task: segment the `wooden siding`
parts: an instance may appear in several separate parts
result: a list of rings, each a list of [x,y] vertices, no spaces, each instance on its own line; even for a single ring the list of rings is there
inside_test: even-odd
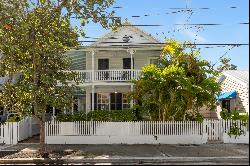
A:
[[[123,69],[123,58],[130,58],[130,54],[128,52],[124,51],[98,51],[100,52],[96,52],[94,57],[95,61],[95,70],[99,69],[98,68],[98,59],[103,59],[108,58],[109,60],[109,69]],[[149,57],[158,57],[160,56],[160,52],[152,51],[138,51],[133,55],[134,61],[134,68],[137,69],[141,69],[141,68],[149,63],[148,61]],[[91,53],[87,53],[86,60],[86,70],[91,70],[92,68],[92,58]]]

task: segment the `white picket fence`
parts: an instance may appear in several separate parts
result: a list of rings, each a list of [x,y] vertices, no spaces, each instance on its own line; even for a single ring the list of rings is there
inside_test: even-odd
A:
[[[46,138],[46,143],[49,144],[203,144],[209,141],[220,141],[226,143],[249,143],[248,139],[249,137],[249,128],[241,126],[246,134],[239,137],[237,137],[238,141],[229,140],[226,136],[229,130],[232,125],[232,121],[218,120],[204,120],[203,123],[192,121],[168,121],[164,122],[158,121],[125,122],[109,122],[93,121],[71,122],[58,122],[56,121],[46,122],[45,126]],[[239,126],[243,122],[238,121]]]
[[[130,122],[103,122],[95,121],[73,122],[57,122],[47,122],[45,126],[46,136],[46,143],[49,144],[176,144],[180,143],[187,144],[199,144],[206,143],[206,138],[208,137],[204,133],[203,123],[195,122],[191,121],[183,122],[157,122],[152,121]]]
[[[235,121],[237,122],[229,121],[223,121],[221,122],[224,130],[223,133],[223,142],[226,143],[242,143],[249,144],[249,123],[245,126],[242,121]],[[240,128],[243,132],[241,136],[236,137],[232,135],[231,137],[227,134],[230,130],[230,125],[231,127],[233,123],[236,123]]]
[[[243,126],[241,121],[236,122],[241,128],[244,134],[235,138],[234,136],[230,137],[228,133],[232,125],[233,121],[217,120],[204,120],[203,123],[192,121],[168,121],[164,122],[158,121],[123,122],[109,122],[93,121],[71,122],[63,122],[51,121],[45,123],[45,132],[46,136],[45,140],[47,144],[203,144],[209,141],[220,141],[224,143],[249,143],[249,123],[247,126]],[[26,118],[19,122],[9,122],[0,125],[0,143],[11,144],[16,144],[21,141],[39,133],[39,128],[32,118]]]
[[[245,126],[244,127],[243,122],[238,120],[239,121],[225,120],[221,119],[219,120],[204,120],[205,130],[206,128],[205,132],[207,133],[209,142],[210,141],[221,141],[225,143],[249,143],[249,139],[248,141],[249,135],[249,123]],[[233,136],[231,138],[228,134],[228,133],[233,125],[233,123],[236,123],[240,128],[243,132],[243,134],[235,139]]]
[[[24,140],[30,137],[39,133],[39,131],[36,125],[34,122],[33,118],[29,117],[27,117],[18,122],[8,122],[1,124],[0,125],[0,143],[11,144],[16,144],[20,141]]]
[[[17,122],[8,122],[4,124],[1,124],[0,126],[0,130],[1,128],[0,135],[0,143],[11,144],[17,144],[18,140],[17,127],[18,129]]]

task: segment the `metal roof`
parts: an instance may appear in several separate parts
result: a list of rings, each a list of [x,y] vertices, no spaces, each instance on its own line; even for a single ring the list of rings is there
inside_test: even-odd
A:
[[[150,34],[135,26],[129,22],[127,21],[126,20],[123,24],[123,26],[119,27],[117,32],[115,32],[112,30],[108,33],[107,33],[96,41],[93,43],[89,45],[92,46],[133,46],[134,44],[143,45],[147,45],[147,43],[153,44],[157,43],[161,43],[160,39],[158,39]],[[125,42],[123,39],[125,36],[134,38],[132,39],[134,40],[130,43],[131,42]]]
[[[224,76],[229,77],[239,82],[240,83],[244,84],[248,86],[249,86],[249,71],[243,70],[226,70],[228,71],[224,71],[223,70],[222,75],[226,75]]]

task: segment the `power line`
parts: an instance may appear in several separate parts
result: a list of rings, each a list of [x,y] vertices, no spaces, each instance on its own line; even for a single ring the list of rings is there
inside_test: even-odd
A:
[[[187,43],[185,44],[181,44],[184,45],[189,45],[204,46],[249,46],[249,43]],[[138,44],[145,44],[150,45],[148,44],[155,45],[153,44],[158,45],[162,45],[171,44],[169,43],[163,43],[157,42],[159,43],[144,42],[146,43],[135,43]],[[112,44],[113,43],[113,44],[117,43],[120,44],[118,43],[125,44],[130,44],[126,42],[117,42],[113,41],[115,42],[100,42],[101,43],[108,43]],[[83,42],[97,42],[92,40],[89,41],[85,40],[83,41],[78,41],[82,43]],[[132,46],[136,44],[131,44]]]
[[[202,23],[196,24],[192,23],[188,24],[189,23],[186,23],[182,24],[173,24],[176,25],[194,25],[201,26],[199,25],[204,26],[209,25],[207,26],[212,25],[221,25],[223,24],[211,23]]]
[[[136,24],[132,25],[125,24],[121,25],[124,27],[129,26],[162,26],[164,25],[154,24]]]
[[[218,60],[219,61],[216,61],[212,66],[212,70],[216,64],[226,55],[229,51],[236,47],[240,47],[238,46],[233,46],[227,50]]]

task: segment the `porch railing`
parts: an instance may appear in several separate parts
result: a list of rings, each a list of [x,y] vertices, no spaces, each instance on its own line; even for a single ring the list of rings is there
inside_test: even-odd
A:
[[[74,71],[78,74],[77,75],[75,78],[75,80],[84,82],[101,81],[124,81],[137,80],[139,77],[141,70],[134,70],[126,69],[123,69],[119,70],[95,70],[93,76],[91,70],[80,70]]]

